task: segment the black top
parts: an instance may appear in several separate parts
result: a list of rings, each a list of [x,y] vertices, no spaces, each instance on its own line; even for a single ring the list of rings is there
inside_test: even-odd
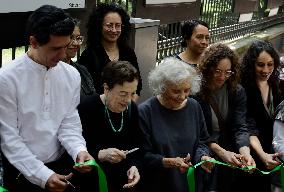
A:
[[[90,74],[87,69],[83,65],[79,65],[79,64],[72,61],[71,62],[70,64],[77,69],[80,74],[81,78],[81,97],[84,96],[88,95],[92,95],[96,92],[94,87],[93,80]]]
[[[246,91],[247,97],[247,112],[248,126],[250,134],[253,135],[257,136],[262,146],[263,150],[267,153],[272,153],[273,128],[274,116],[270,116],[266,110],[262,99],[261,93],[258,87],[256,85],[254,86],[246,86],[244,87]],[[274,110],[278,106],[283,99],[283,94],[281,95],[279,91],[276,87],[270,86],[270,89],[272,89],[273,100]],[[260,166],[264,168],[265,167],[261,165],[262,163],[261,162]],[[283,89],[283,84],[282,87]]]
[[[139,144],[141,140],[142,133],[139,127],[138,118],[138,112],[136,104],[133,102],[129,106],[127,111],[124,111],[124,123],[121,132],[114,132],[112,129],[107,116],[105,113],[105,106],[101,100],[99,95],[95,94],[95,95],[89,97],[82,101],[78,108],[83,128],[83,135],[86,141],[88,152],[96,159],[97,163],[101,166],[105,173],[107,178],[109,188],[114,189],[118,189],[116,191],[120,191],[123,185],[127,183],[127,171],[132,165],[136,165],[139,170],[139,162],[138,162],[141,158],[142,149]],[[128,155],[126,159],[118,163],[114,164],[107,162],[100,162],[98,159],[98,152],[103,149],[110,148],[116,148],[122,150],[129,150],[138,147],[141,149]],[[120,113],[114,113],[109,110],[109,115],[114,127],[117,129],[120,127],[122,114]],[[95,182],[96,180],[90,181]]]
[[[228,113],[225,122],[224,130],[220,130],[218,138],[214,134],[212,126],[212,117],[211,108],[209,102],[204,101],[199,98],[197,98],[203,110],[203,113],[205,118],[208,131],[210,135],[211,141],[218,143],[222,147],[227,150],[234,151],[239,153],[239,148],[245,146],[249,146],[249,135],[246,123],[246,96],[245,91],[242,86],[238,85],[235,94],[229,91],[228,98]]]
[[[145,140],[143,146],[146,153],[144,160],[146,168],[145,171],[145,175],[141,176],[144,191],[150,192],[188,192],[188,189],[186,177],[186,173],[180,173],[179,169],[171,168],[164,168],[162,162],[163,157],[167,158],[176,157],[186,157],[188,153],[193,157],[192,163],[196,163],[200,161],[201,157],[210,153],[205,143],[207,142],[208,136],[202,110],[198,102],[191,98],[188,99],[186,106],[178,110],[174,110],[168,109],[161,105],[156,97],[152,97],[139,105],[140,125],[144,132],[145,136],[144,135]]]
[[[197,68],[198,65],[195,63],[189,63],[183,60],[179,55],[178,53],[175,57],[180,60],[187,64],[188,64],[193,67],[196,68]]]
[[[83,65],[87,68],[91,75],[93,79],[96,91],[99,95],[103,93],[103,89],[101,75],[102,72],[104,67],[107,63],[111,61],[108,56],[104,48],[101,44],[99,44],[93,48],[89,47],[84,50],[81,55],[79,61],[79,65]],[[127,46],[119,46],[119,60],[122,61],[129,61],[139,72],[139,68],[136,55],[134,51],[134,50]],[[142,80],[140,77],[138,84],[137,91],[137,93],[139,96],[142,89]]]

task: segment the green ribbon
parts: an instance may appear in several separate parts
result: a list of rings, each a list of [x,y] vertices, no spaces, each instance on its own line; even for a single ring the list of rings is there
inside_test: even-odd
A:
[[[87,161],[83,163],[75,163],[75,166],[85,165],[89,166],[93,166],[97,167],[99,179],[99,186],[100,192],[108,192],[107,182],[105,174],[101,168],[96,162],[95,160],[91,160]],[[2,192],[1,190],[0,192]]]
[[[283,187],[282,188],[282,192],[284,192],[284,170],[283,163],[282,163],[275,167],[270,171],[262,171],[254,166],[250,166],[244,167],[242,168],[233,166],[229,164],[225,163],[215,160],[208,160],[206,161],[202,161],[198,163],[193,166],[189,167],[187,174],[187,178],[189,190],[189,192],[195,192],[195,183],[194,170],[199,166],[200,166],[206,162],[211,162],[220,165],[226,166],[232,168],[236,169],[235,168],[245,171],[249,171],[253,169],[254,169],[265,175],[270,174],[279,170],[281,170],[281,183]]]
[[[0,187],[0,192],[9,192],[9,191],[2,187]]]

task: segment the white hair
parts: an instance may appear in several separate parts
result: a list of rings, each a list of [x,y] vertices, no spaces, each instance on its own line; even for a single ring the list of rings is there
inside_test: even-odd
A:
[[[164,92],[169,84],[177,85],[181,82],[187,80],[189,80],[190,88],[190,95],[194,95],[199,92],[200,88],[201,81],[201,77],[197,72],[195,68],[177,58],[173,57],[170,57],[165,59],[149,73],[148,82],[149,80],[149,86],[152,91],[154,95],[158,95]]]

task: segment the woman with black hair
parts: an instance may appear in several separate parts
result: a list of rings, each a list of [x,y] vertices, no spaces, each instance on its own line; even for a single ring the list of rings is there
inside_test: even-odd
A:
[[[197,67],[200,61],[200,59],[201,55],[208,46],[209,44],[209,30],[208,25],[204,22],[200,20],[191,20],[189,21],[184,23],[182,27],[182,34],[183,40],[181,44],[181,46],[185,48],[185,50],[176,57],[179,58],[179,59],[195,67]]]
[[[130,25],[129,20],[130,18],[125,10],[115,4],[106,4],[102,3],[97,5],[89,17],[89,20],[87,26],[87,48],[82,53],[79,60],[79,64],[84,65],[88,70],[92,76],[94,83],[96,91],[99,94],[103,93],[103,89],[101,77],[101,73],[104,67],[108,62],[120,60],[121,61],[128,61],[139,71],[139,69],[136,55],[133,49],[128,46],[126,42],[128,34],[130,29]],[[142,88],[142,81],[140,77],[139,79],[137,93],[134,100],[137,100],[139,95]]]
[[[280,64],[279,56],[273,47],[271,43],[261,40],[254,41],[245,54],[242,61],[242,71],[241,82],[246,91],[247,99],[247,122],[250,135],[250,144],[252,151],[253,158],[256,160],[256,166],[262,170],[268,169],[269,170],[281,163],[275,159],[281,154],[272,152],[273,125],[275,109],[283,99],[283,93],[280,88],[279,70]],[[255,173],[255,174],[249,176],[245,175],[246,179],[244,180],[250,183],[254,191],[262,191],[264,192],[271,191],[271,182],[268,176]]]

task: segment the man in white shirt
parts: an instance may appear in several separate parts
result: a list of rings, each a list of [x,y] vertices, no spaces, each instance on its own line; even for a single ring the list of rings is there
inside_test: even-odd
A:
[[[74,28],[74,23],[71,17],[62,10],[54,6],[46,5],[35,10],[28,20],[27,30],[30,44],[30,48],[28,52],[22,56],[14,60],[5,67],[0,70],[0,124],[1,148],[4,155],[3,161],[4,171],[4,187],[12,192],[27,191],[32,192],[53,191],[60,192],[70,188],[68,180],[72,179],[73,173],[71,173],[74,162],[83,163],[94,158],[87,152],[85,140],[82,136],[82,129],[80,119],[77,110],[77,106],[80,99],[80,76],[77,70],[70,65],[59,61],[65,58],[65,51],[71,40],[70,37]],[[91,170],[91,166],[81,165],[73,169],[83,173]]]

